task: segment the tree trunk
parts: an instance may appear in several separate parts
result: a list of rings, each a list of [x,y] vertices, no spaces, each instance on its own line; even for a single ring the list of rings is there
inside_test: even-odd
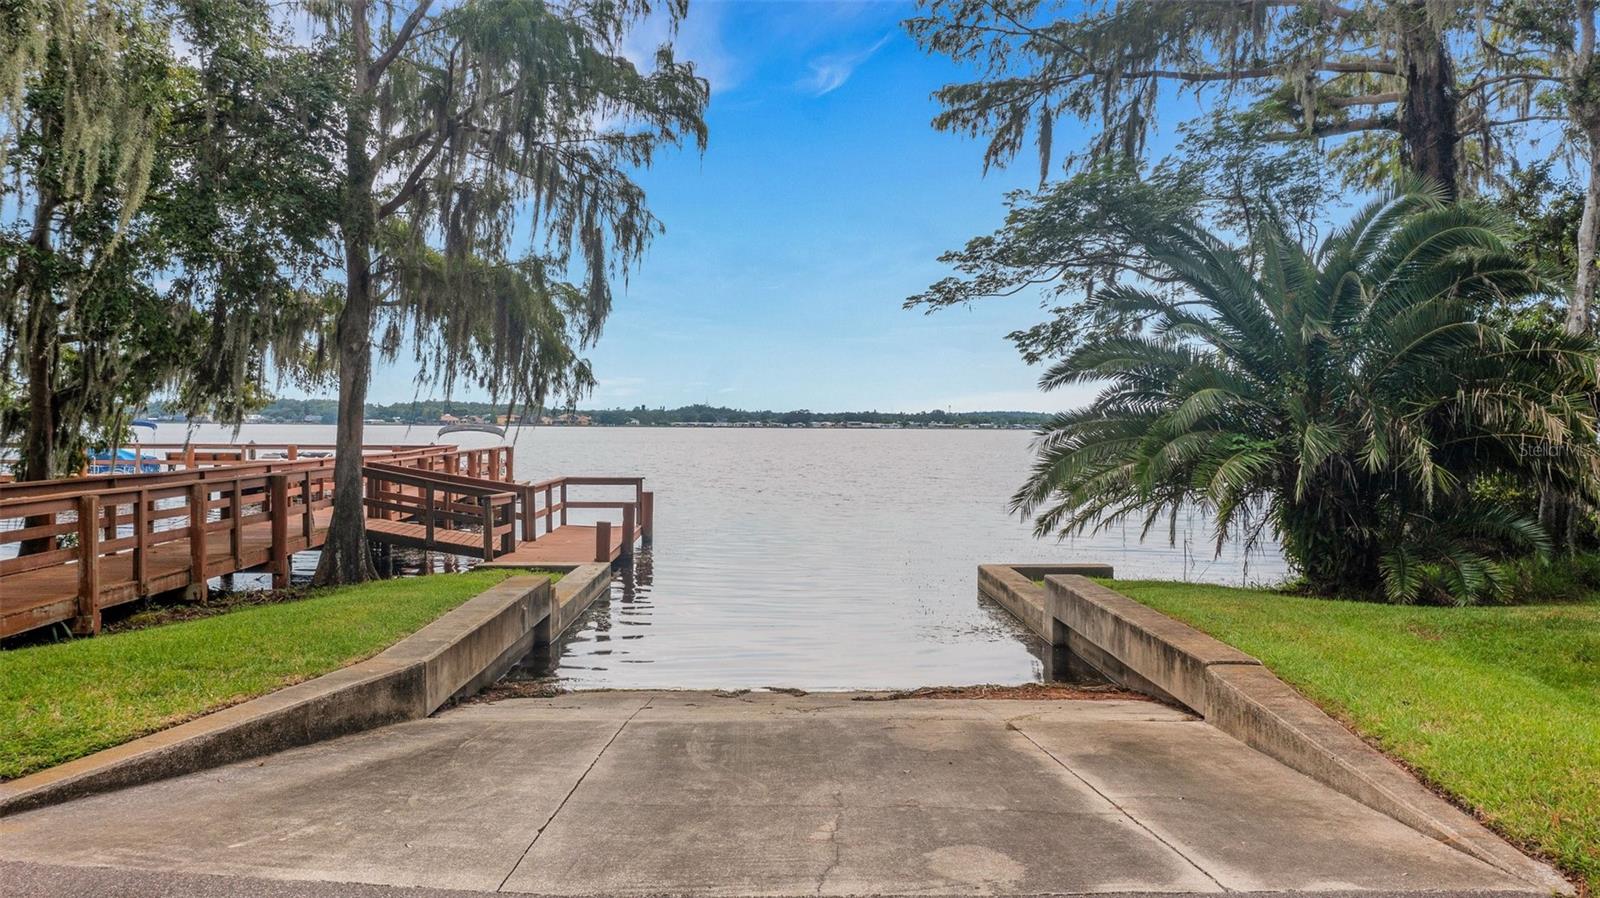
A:
[[[1460,138],[1457,123],[1458,101],[1452,57],[1439,28],[1430,21],[1425,2],[1410,2],[1403,11],[1405,18],[1401,30],[1402,71],[1404,76],[1403,96],[1399,105],[1399,125],[1407,167],[1416,174],[1437,183],[1452,199],[1459,195],[1458,170],[1456,153]]]
[[[51,257],[50,224],[56,208],[54,194],[41,187],[28,239],[28,251],[20,254],[11,285],[14,300],[23,302],[28,379],[28,411],[26,428],[23,435],[18,480],[48,480],[54,475],[57,423],[53,386],[55,337],[63,323],[58,320],[48,276],[40,267],[40,261]]]
[[[43,321],[30,321],[28,345],[28,417],[21,450],[19,480],[48,480],[55,474],[57,417],[52,387],[53,353],[50,339],[54,323]],[[40,311],[30,311],[30,319],[43,316]]]
[[[1592,327],[1592,306],[1596,288],[1596,252],[1597,232],[1600,228],[1600,177],[1600,128],[1589,135],[1588,181],[1581,222],[1577,237],[1577,262],[1574,286],[1565,321],[1565,330],[1576,335],[1588,334]]]
[[[1600,58],[1596,58],[1595,7],[1592,0],[1582,0],[1578,7],[1580,38],[1568,80],[1571,107],[1569,115],[1587,137],[1588,175],[1583,212],[1577,239],[1577,261],[1573,292],[1565,322],[1566,331],[1573,334],[1588,334],[1592,327],[1592,306],[1596,288],[1596,245],[1600,222],[1600,96],[1595,91],[1600,79]]]
[[[19,257],[13,283],[15,295],[26,298],[25,318],[28,383],[27,393],[28,411],[16,477],[22,481],[51,479],[55,473],[57,432],[59,424],[53,383],[56,336],[60,327],[50,288],[37,261],[51,255],[50,224],[55,208],[53,195],[42,189],[28,241],[29,251]],[[23,540],[17,549],[21,556],[55,549],[53,536]],[[53,515],[25,518],[25,527],[43,526],[52,522]]]
[[[349,2],[353,58],[352,92],[347,105],[345,148],[347,172],[342,214],[347,299],[337,322],[340,386],[334,474],[335,491],[334,512],[314,580],[317,585],[361,582],[377,577],[367,551],[361,451],[364,443],[364,407],[370,378],[372,313],[370,258],[375,226],[369,148],[371,125],[370,37],[367,0]]]
[[[21,450],[21,464],[17,475],[20,480],[48,480],[55,474],[57,415],[52,388],[53,360],[49,337],[54,331],[51,322],[30,322],[28,346],[28,418]],[[21,541],[18,548],[19,555],[29,555],[52,550],[55,546],[55,537],[39,537]],[[27,518],[23,525],[28,527],[43,526],[52,522],[54,515]]]

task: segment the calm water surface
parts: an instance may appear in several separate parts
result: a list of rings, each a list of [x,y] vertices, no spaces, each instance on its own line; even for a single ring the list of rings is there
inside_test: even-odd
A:
[[[529,660],[534,673],[551,673],[573,688],[907,688],[925,685],[1030,682],[1043,676],[1042,645],[1004,611],[976,596],[976,565],[985,562],[1110,562],[1121,576],[1182,578],[1232,583],[1278,579],[1285,569],[1276,555],[1214,559],[1201,517],[1181,522],[1177,547],[1162,537],[1140,544],[1135,529],[1062,542],[1035,539],[1026,525],[1006,512],[1006,501],[1028,471],[1030,434],[1019,431],[807,430],[620,428],[540,428],[512,432],[518,477],[531,480],[565,474],[643,475],[656,496],[655,546],[614,582],[611,601],[596,604],[547,658]],[[332,442],[331,426],[245,426],[239,440]],[[368,426],[368,442],[429,442],[436,428]],[[493,435],[457,434],[450,438],[464,446],[496,444]],[[228,439],[222,428],[205,427],[195,439]],[[161,440],[181,439],[177,425],[163,425]],[[299,568],[308,572],[315,558],[300,557]]]

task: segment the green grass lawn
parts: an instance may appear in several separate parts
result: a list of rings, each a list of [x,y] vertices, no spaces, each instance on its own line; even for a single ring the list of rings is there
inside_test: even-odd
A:
[[[63,643],[0,651],[0,778],[14,778],[100,750],[368,658],[517,571],[493,570],[387,580],[326,590],[300,600],[255,606],[213,617]]]
[[[1272,592],[1169,582],[1112,581],[1112,587],[1253,655],[1335,716],[1472,808],[1504,836],[1544,853],[1600,891],[1600,601],[1558,605],[1453,608],[1396,606],[1284,596]]]

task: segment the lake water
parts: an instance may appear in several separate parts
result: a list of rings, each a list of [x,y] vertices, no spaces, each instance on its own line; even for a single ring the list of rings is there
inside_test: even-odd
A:
[[[611,601],[597,603],[550,654],[548,671],[573,688],[883,688],[1039,681],[1043,645],[1005,612],[976,595],[976,567],[985,562],[1103,562],[1115,565],[1119,576],[1181,578],[1233,584],[1280,579],[1285,569],[1276,555],[1242,558],[1235,551],[1213,561],[1209,532],[1199,514],[1181,522],[1176,547],[1161,535],[1141,544],[1135,527],[1062,542],[1038,539],[1005,506],[1029,468],[1031,433],[1016,431],[626,428],[538,428],[510,432],[519,480],[566,475],[640,475],[656,495],[654,547],[616,578]],[[245,426],[240,442],[332,442],[331,426]],[[430,442],[436,427],[368,426],[367,442]],[[448,439],[464,446],[495,445],[492,434],[454,434]],[[201,427],[196,440],[230,439],[222,428]],[[163,424],[158,440],[181,440],[181,426]],[[315,559],[302,555],[297,566],[308,572]]]

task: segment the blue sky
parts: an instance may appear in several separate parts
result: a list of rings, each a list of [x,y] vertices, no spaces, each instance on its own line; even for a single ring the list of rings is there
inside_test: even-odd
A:
[[[946,273],[935,257],[1000,224],[1006,190],[1034,185],[1037,160],[1024,158],[1010,170],[982,174],[980,143],[931,129],[932,91],[964,74],[953,63],[923,54],[899,26],[911,4],[695,0],[677,39],[679,57],[693,59],[712,83],[709,149],[663,154],[640,179],[667,229],[623,290],[598,346],[590,354],[601,385],[585,406],[678,405],[701,401],[744,408],[836,410],[1054,409],[1072,397],[1042,395],[1034,388],[1039,369],[1024,365],[1003,335],[1040,317],[1034,295],[927,315],[901,309],[901,301]],[[372,401],[405,401],[415,396],[408,366],[398,365],[374,377]],[[642,52],[660,35],[643,32],[635,41]],[[1057,145],[1076,142],[1064,126]]]

